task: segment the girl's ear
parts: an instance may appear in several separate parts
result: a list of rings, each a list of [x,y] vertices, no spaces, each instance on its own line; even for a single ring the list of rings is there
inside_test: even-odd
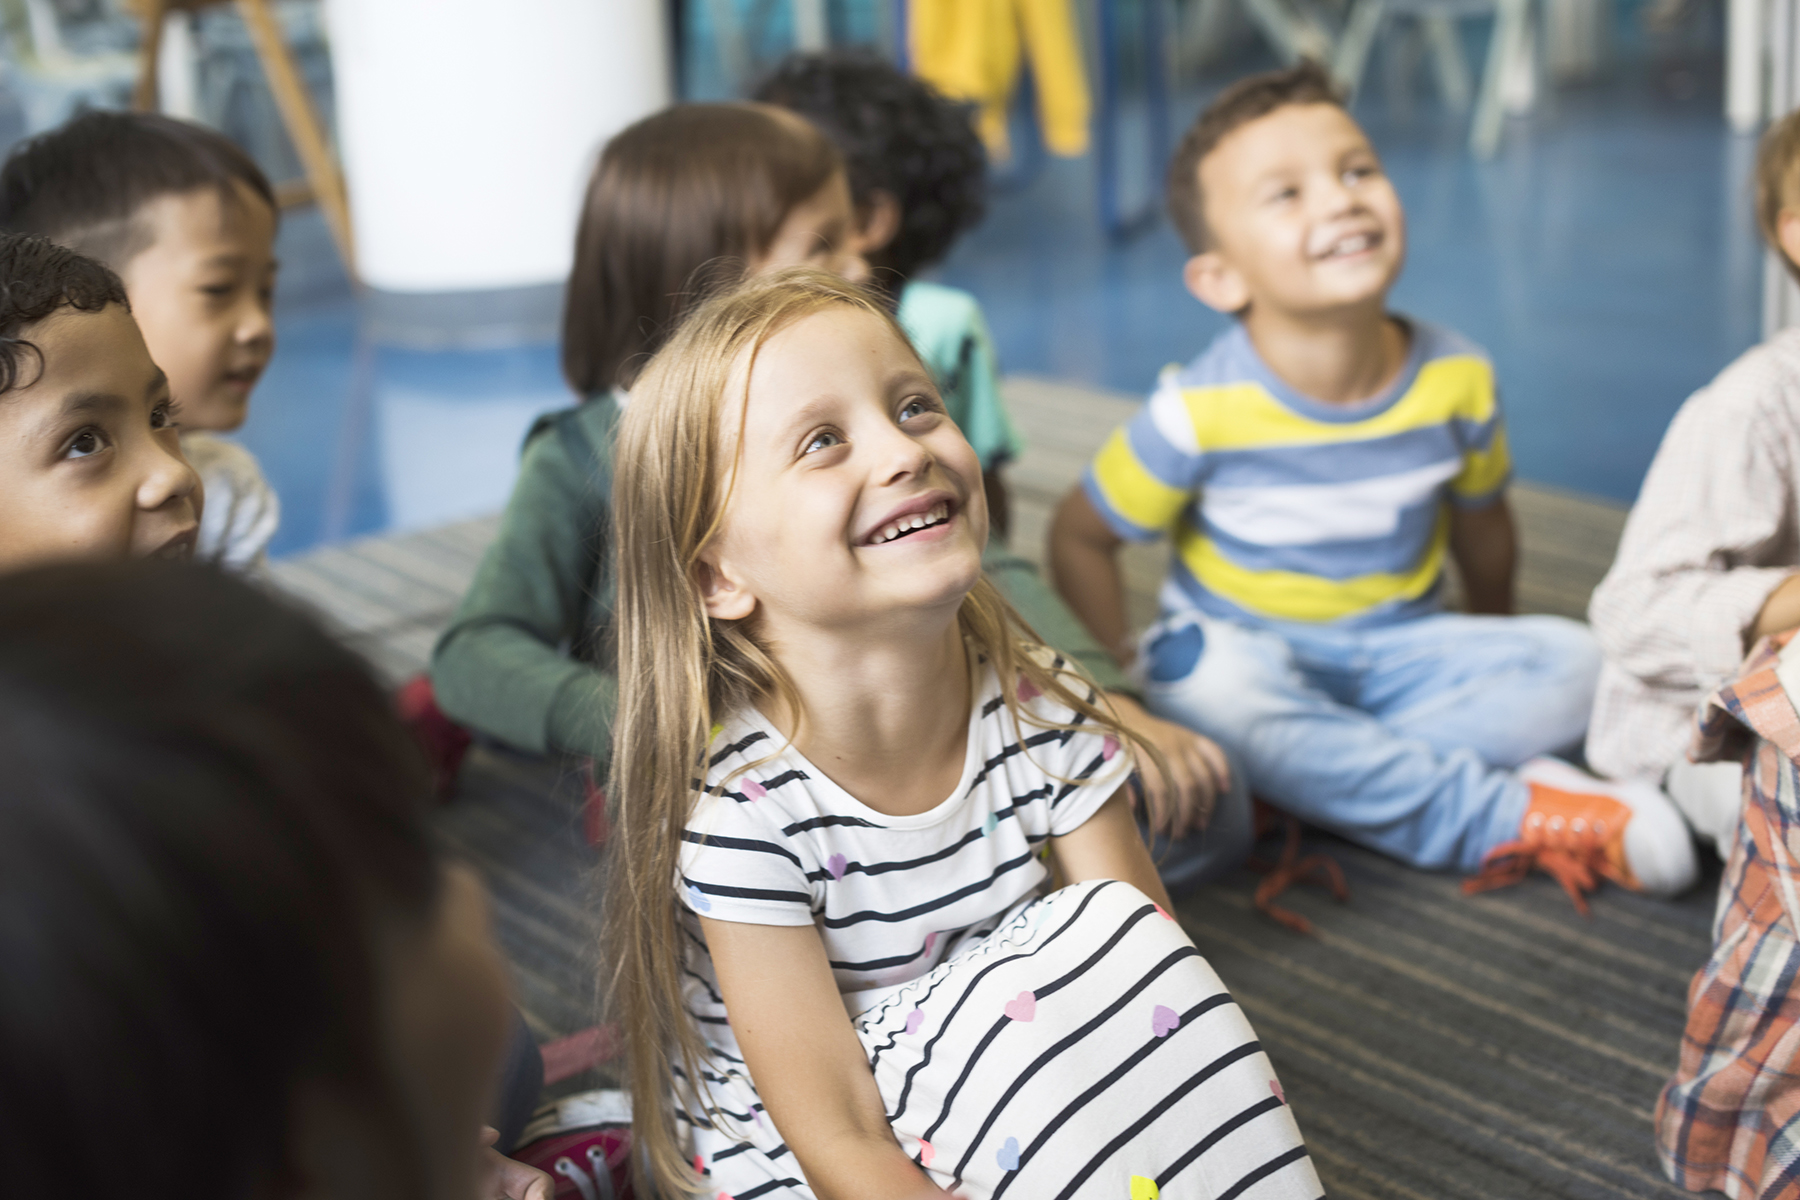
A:
[[[709,554],[701,558],[696,566],[696,582],[701,592],[702,601],[709,616],[715,620],[741,620],[750,616],[756,608],[756,599],[736,577],[728,565]]]
[[[1207,251],[1188,258],[1183,271],[1184,283],[1191,294],[1209,307],[1224,314],[1236,314],[1248,306],[1250,298],[1247,283],[1240,272],[1222,255],[1215,251]]]

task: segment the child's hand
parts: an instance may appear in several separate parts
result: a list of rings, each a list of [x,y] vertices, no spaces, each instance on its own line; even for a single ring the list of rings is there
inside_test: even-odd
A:
[[[484,1166],[486,1174],[479,1195],[481,1200],[554,1200],[554,1183],[549,1175],[531,1166],[504,1157],[492,1148],[499,1136],[498,1131],[486,1126],[481,1133],[481,1143],[484,1148]]]
[[[1140,763],[1144,813],[1140,814],[1154,833],[1178,839],[1207,828],[1219,794],[1230,786],[1229,766],[1225,755],[1214,742],[1181,726],[1153,716],[1131,697],[1111,692],[1108,697],[1124,726],[1160,751],[1168,767],[1168,779],[1149,762]]]

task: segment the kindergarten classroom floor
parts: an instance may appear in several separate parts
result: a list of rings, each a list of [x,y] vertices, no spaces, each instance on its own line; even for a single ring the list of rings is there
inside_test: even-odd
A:
[[[1399,117],[1376,86],[1358,105],[1409,210],[1411,256],[1394,300],[1398,308],[1463,331],[1495,356],[1520,478],[1628,503],[1678,403],[1759,337],[1760,260],[1746,197],[1754,141],[1729,135],[1721,118],[1716,60],[1676,68],[1641,55],[1622,61],[1602,82],[1552,91],[1532,116],[1511,121],[1498,158],[1477,164],[1464,149],[1465,122],[1426,103]],[[277,320],[281,343],[242,433],[284,500],[277,557],[372,532],[416,530],[497,511],[511,489],[520,438],[536,413],[569,403],[552,344],[415,350],[373,344],[359,335],[358,312],[315,211],[299,209],[284,220]],[[1181,247],[1165,220],[1121,244],[1100,232],[1091,159],[1047,162],[996,190],[986,222],[961,242],[940,276],[979,295],[995,332],[1004,370],[1141,395],[1164,363],[1190,358],[1225,324],[1180,288]],[[1224,81],[1222,75],[1176,104],[1177,126]]]
[[[1478,897],[1461,896],[1455,878],[1413,871],[1337,840],[1314,835],[1306,848],[1335,857],[1350,883],[1343,906],[1306,886],[1281,901],[1314,923],[1312,937],[1291,932],[1253,909],[1254,874],[1247,869],[1177,905],[1177,915],[1248,1014],[1280,1075],[1329,1194],[1339,1200],[1642,1200],[1685,1195],[1663,1180],[1654,1160],[1650,1122],[1658,1088],[1676,1063],[1687,981],[1706,956],[1717,871],[1681,901],[1661,902],[1607,888],[1584,919],[1546,876]],[[445,844],[486,876],[520,1005],[541,1041],[564,1038],[595,1025],[597,852],[585,840],[579,767],[478,745],[437,823]],[[419,670],[496,526],[486,517],[407,535],[385,535],[314,551],[274,564],[276,585],[315,609],[395,683]],[[1133,405],[1129,396],[1014,376],[1006,389],[1032,446],[1012,474],[1021,547],[1032,554],[1053,501],[1069,486],[1094,441]],[[1539,486],[1515,490],[1521,533],[1520,608],[1578,616],[1612,556],[1623,521],[1621,509]],[[1133,613],[1147,614],[1160,568],[1155,548],[1136,547],[1126,569]],[[552,1094],[612,1083],[609,1036],[597,1035],[601,1064],[559,1081]]]

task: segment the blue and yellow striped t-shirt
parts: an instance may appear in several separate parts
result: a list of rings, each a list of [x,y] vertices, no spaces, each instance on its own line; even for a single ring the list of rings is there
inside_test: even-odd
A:
[[[1418,615],[1438,608],[1449,532],[1449,504],[1476,509],[1496,501],[1510,476],[1510,461],[1491,365],[1483,352],[1454,333],[1409,320],[1410,352],[1401,374],[1383,395],[1357,405],[1331,405],[1307,398],[1277,379],[1257,354],[1242,325],[1235,325],[1186,368],[1169,367],[1141,413],[1111,436],[1088,470],[1084,484],[1093,505],[1122,537],[1137,542],[1171,534],[1176,554],[1161,597],[1165,612],[1192,609],[1239,620],[1376,624]]]

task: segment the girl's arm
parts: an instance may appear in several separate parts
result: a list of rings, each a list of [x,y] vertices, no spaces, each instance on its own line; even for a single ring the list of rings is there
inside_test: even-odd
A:
[[[818,931],[812,926],[765,926],[700,918],[733,1030],[757,1089],[784,1140],[794,1152],[813,1191],[823,1200],[925,1200],[946,1195],[913,1163],[894,1138],[866,1056],[843,1007]]]
[[[1090,818],[1073,831],[1051,840],[1052,853],[1064,882],[1071,884],[1097,879],[1114,879],[1131,884],[1169,912],[1173,906],[1141,837],[1131,811],[1128,788],[1122,787]]]

